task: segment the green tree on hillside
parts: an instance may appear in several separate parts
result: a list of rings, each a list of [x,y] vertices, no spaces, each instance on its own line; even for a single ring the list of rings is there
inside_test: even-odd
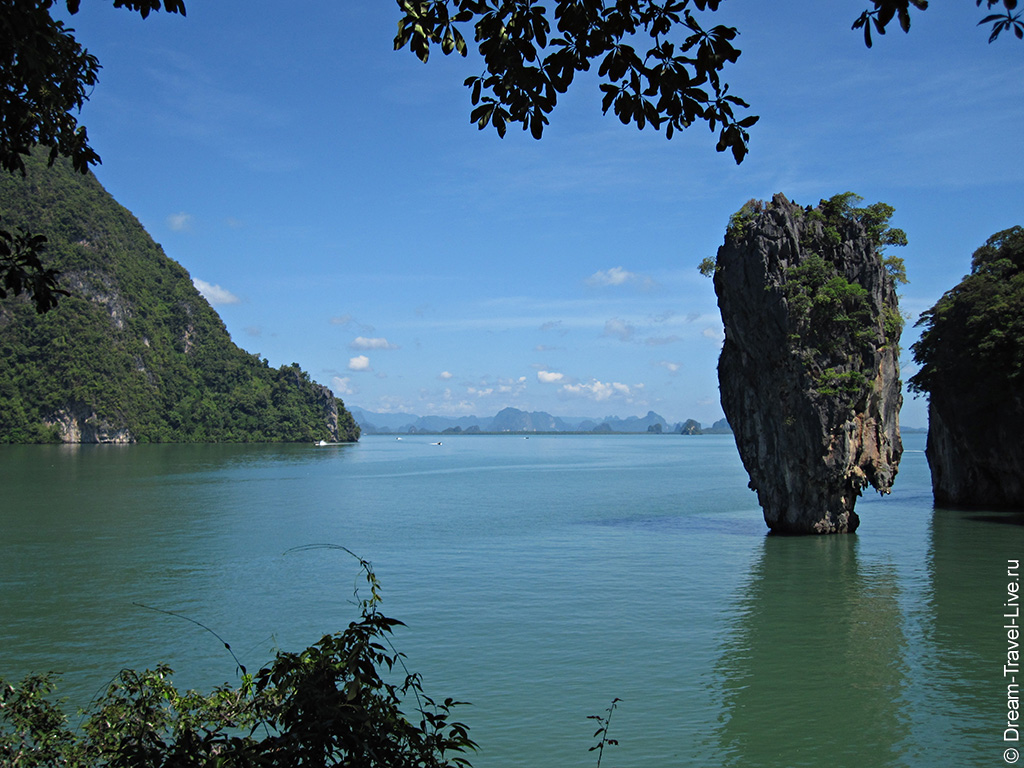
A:
[[[92,175],[77,174],[68,160],[60,159],[47,169],[45,157],[25,157],[26,179],[0,174],[0,202],[12,223],[24,230],[39,229],[49,232],[48,252],[52,270],[60,270],[74,293],[61,301],[61,311],[38,314],[25,302],[0,303],[0,442],[43,442],[59,440],[59,424],[88,424],[109,437],[112,431],[145,442],[240,441],[281,442],[358,439],[359,429],[341,403],[294,364],[276,369],[233,344],[221,319],[195,289],[186,270],[166,256],[129,212],[115,202]],[[339,422],[336,436],[328,427],[335,405]]]
[[[909,381],[910,389],[928,394],[940,390],[971,394],[968,400],[989,407],[1020,400],[1024,387],[1024,227],[1015,226],[992,235],[973,255],[971,272],[956,286],[945,293],[933,307],[923,313],[917,324],[924,328],[919,341],[911,347],[915,361],[922,367]]]

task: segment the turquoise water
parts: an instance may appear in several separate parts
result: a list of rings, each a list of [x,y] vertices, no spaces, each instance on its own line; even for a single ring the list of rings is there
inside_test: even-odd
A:
[[[171,663],[179,685],[206,687],[235,678],[235,663],[217,639],[194,624],[138,605],[180,612],[220,633],[250,670],[269,660],[275,648],[298,649],[353,619],[358,563],[337,549],[288,550],[317,542],[344,545],[372,562],[384,588],[384,611],[408,624],[396,640],[431,694],[473,702],[460,713],[483,748],[472,760],[477,767],[595,765],[590,716],[620,697],[610,732],[621,744],[606,751],[603,766],[651,766],[976,766],[1004,764],[1006,634],[1003,625],[1007,559],[1024,556],[1021,515],[933,510],[922,436],[911,434],[893,495],[863,497],[856,508],[863,521],[857,535],[821,538],[769,538],[730,436],[633,436],[455,436],[442,438],[369,436],[352,446],[0,446],[0,675],[15,679],[30,671],[57,670],[73,703],[85,704],[122,668]]]

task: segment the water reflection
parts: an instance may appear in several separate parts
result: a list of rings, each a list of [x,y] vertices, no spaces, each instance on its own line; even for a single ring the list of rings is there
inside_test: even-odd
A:
[[[904,659],[907,645],[902,626],[899,583],[894,565],[886,559],[859,558],[857,536],[838,536],[815,538],[765,538],[716,667],[725,710],[716,736],[726,766],[825,766],[878,767],[900,764],[899,745],[908,733],[904,691],[908,684]]]
[[[1021,558],[1021,529],[1015,525],[1001,525],[1017,516],[1010,514],[934,510],[927,557],[930,591],[920,605],[912,606],[911,615],[918,616],[924,640],[915,663],[914,678],[928,694],[920,698],[915,716],[924,732],[935,734],[935,740],[920,747],[922,765],[933,764],[937,752],[952,766],[1002,762],[1002,732],[1006,719],[1006,684],[1001,673],[1006,657],[1006,634],[1003,617],[1007,583],[1007,558]]]

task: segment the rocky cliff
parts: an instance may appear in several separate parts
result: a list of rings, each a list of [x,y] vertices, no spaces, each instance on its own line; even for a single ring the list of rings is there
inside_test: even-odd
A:
[[[1024,303],[1024,227],[1018,226],[993,234],[973,255],[971,273],[922,315],[923,334],[912,350],[921,368],[910,380],[911,389],[929,394],[929,428],[927,452],[935,501],[940,505],[968,507],[1024,509]]]
[[[855,531],[859,521],[854,509],[856,499],[869,484],[886,494],[894,481],[902,451],[897,417],[902,401],[898,364],[898,342],[902,327],[892,273],[900,270],[899,260],[884,261],[879,249],[885,244],[899,244],[902,233],[888,228],[889,207],[853,208],[858,197],[847,194],[805,209],[777,194],[770,202],[751,201],[734,215],[714,265],[714,284],[725,328],[725,340],[719,363],[721,402],[770,530],[781,533],[835,533]]]
[[[1019,395],[1007,401],[1006,408],[981,412],[961,399],[959,403],[933,393],[929,403],[929,426],[927,446],[927,457],[931,472],[934,500],[937,505],[955,507],[1024,510],[1024,396]]]
[[[359,427],[330,390],[316,383],[295,364],[272,369],[266,361],[235,346],[219,316],[195,288],[187,271],[167,256],[129,212],[114,201],[93,176],[75,173],[64,161],[49,169],[41,159],[29,158],[27,177],[0,173],[0,206],[5,231],[43,232],[48,240],[43,256],[60,274],[60,286],[69,292],[54,309],[40,316],[23,296],[0,301],[0,442],[245,442],[348,441],[359,437]]]

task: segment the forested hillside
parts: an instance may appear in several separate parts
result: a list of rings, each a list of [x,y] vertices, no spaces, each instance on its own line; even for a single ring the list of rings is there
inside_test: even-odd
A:
[[[0,300],[0,442],[174,442],[358,440],[359,428],[339,400],[295,365],[276,368],[234,345],[220,317],[194,287],[186,270],[165,255],[130,212],[118,204],[92,176],[74,172],[69,163],[59,162],[49,169],[41,159],[29,159],[27,177],[0,173],[0,229],[46,233],[46,265],[61,271],[61,287],[71,292],[52,310],[40,316],[24,297]]]

